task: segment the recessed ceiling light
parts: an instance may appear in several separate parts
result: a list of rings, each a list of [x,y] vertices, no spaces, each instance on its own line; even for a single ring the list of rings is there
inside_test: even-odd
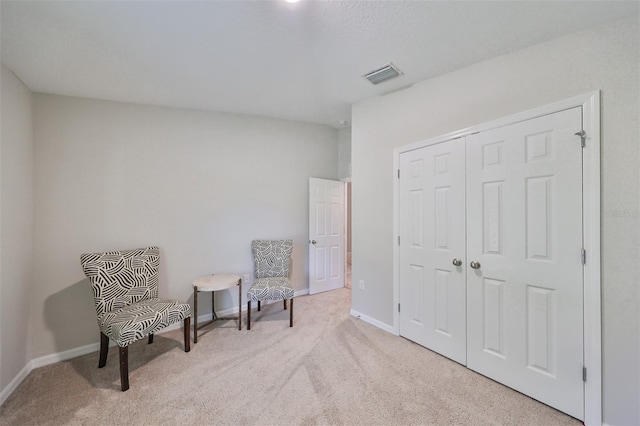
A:
[[[286,2],[291,3],[296,3],[300,1],[301,0],[285,0]]]

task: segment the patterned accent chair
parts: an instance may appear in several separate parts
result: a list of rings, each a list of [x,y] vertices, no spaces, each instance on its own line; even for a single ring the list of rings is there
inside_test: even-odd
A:
[[[153,342],[153,334],[161,329],[179,321],[184,321],[184,352],[190,352],[190,328],[191,306],[176,300],[158,299],[159,247],[148,247],[137,249],[99,253],[87,253],[81,255],[81,264],[85,274],[91,283],[93,291],[99,329],[101,337],[100,348],[99,368],[105,367],[110,339],[114,340],[119,348],[121,388],[123,392],[129,389],[128,371],[128,345],[147,336],[149,345]]]
[[[255,280],[248,291],[247,314],[247,330],[250,330],[251,306],[252,301],[256,301],[258,305],[256,310],[261,311],[261,301],[270,300],[283,300],[285,311],[287,307],[287,300],[290,300],[289,318],[290,328],[293,324],[293,303],[294,291],[290,279],[290,268],[293,240],[254,240],[251,245],[254,263]]]

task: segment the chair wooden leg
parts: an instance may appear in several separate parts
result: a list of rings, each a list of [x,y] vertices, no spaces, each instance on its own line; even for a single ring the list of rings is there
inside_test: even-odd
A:
[[[293,297],[290,301],[290,311],[289,309],[290,317],[290,327],[294,326],[293,325],[293,299],[294,301]]]
[[[250,330],[251,311],[251,301],[250,299],[247,303],[247,330]]]
[[[242,330],[241,310],[242,302],[242,280],[240,279],[238,284],[239,290],[239,309],[238,316],[239,330]]]
[[[120,371],[121,385],[121,389],[123,392],[129,389],[128,366],[128,347],[119,347]]]
[[[198,287],[194,285],[194,343],[197,343],[197,339],[198,319]]]
[[[99,363],[98,367],[103,368],[106,364],[107,357],[109,344],[109,339],[104,333],[100,333],[101,340],[100,341],[100,350]]]
[[[287,299],[285,299],[283,300],[284,304],[284,310],[287,310]]]
[[[261,302],[259,299],[257,303],[258,303],[258,305],[257,310],[260,311],[261,309]]]
[[[154,336],[152,332],[150,335],[149,333],[148,340],[148,344],[152,344],[153,342],[153,340]]]
[[[189,352],[190,350],[190,321],[191,319],[192,318],[188,317],[184,319],[184,346],[185,352]]]

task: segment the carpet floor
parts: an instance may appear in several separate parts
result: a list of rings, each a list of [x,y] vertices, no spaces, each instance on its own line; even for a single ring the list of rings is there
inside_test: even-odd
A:
[[[580,425],[579,421],[493,381],[403,338],[395,336],[349,315],[352,291],[341,289],[330,292],[295,298],[294,328],[288,328],[288,311],[282,310],[282,303],[264,305],[262,311],[252,313],[252,331],[238,331],[236,321],[219,321],[201,331],[190,353],[183,352],[182,332],[178,330],[156,335],[154,344],[137,341],[129,349],[130,391],[120,392],[117,348],[111,348],[106,367],[98,370],[98,352],[33,370],[0,408],[0,425],[175,425],[317,425]]]

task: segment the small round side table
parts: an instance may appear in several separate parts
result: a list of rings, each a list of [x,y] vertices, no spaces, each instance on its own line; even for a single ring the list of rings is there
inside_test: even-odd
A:
[[[224,320],[237,319],[229,317],[225,318],[218,317],[215,311],[215,300],[214,296],[215,292],[232,288],[238,285],[239,293],[239,309],[237,318],[239,330],[242,329],[241,315],[242,299],[241,280],[240,276],[231,274],[213,274],[196,279],[193,283],[194,295],[194,343],[197,343],[197,330],[217,320]],[[198,326],[198,293],[204,291],[211,292],[212,302],[212,320]]]

